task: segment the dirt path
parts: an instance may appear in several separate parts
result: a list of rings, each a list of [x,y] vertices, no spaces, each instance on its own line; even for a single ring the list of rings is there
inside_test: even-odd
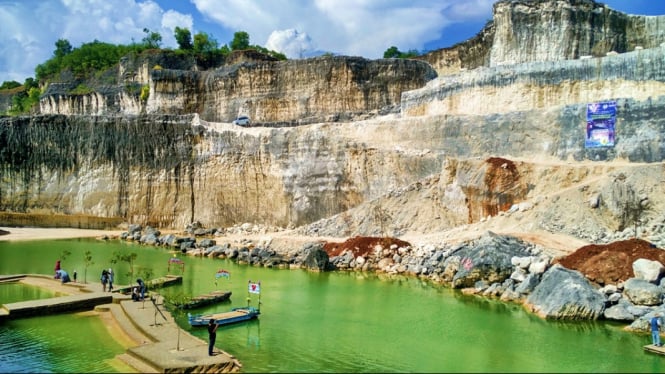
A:
[[[94,230],[66,228],[36,228],[14,227],[0,227],[0,231],[8,232],[8,234],[0,235],[0,241],[14,241],[31,240],[54,239],[80,238],[89,237],[100,237],[105,236],[112,237],[119,237],[122,231]]]

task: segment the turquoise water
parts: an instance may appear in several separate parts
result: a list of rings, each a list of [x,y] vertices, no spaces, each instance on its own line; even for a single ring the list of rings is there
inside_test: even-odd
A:
[[[111,338],[101,320],[97,317],[78,314],[71,314],[22,319],[0,324],[0,372],[5,373],[21,372],[26,373],[49,373],[68,372],[75,373],[98,372],[113,372],[124,371],[111,361],[116,355],[124,353],[124,349]]]
[[[23,301],[32,300],[52,298],[57,296],[56,293],[50,290],[30,285],[19,283],[21,282],[9,282],[7,283],[0,283],[0,304],[6,304]]]
[[[160,290],[168,298],[205,293],[215,289],[233,291],[231,302],[199,309],[197,313],[220,311],[246,304],[248,280],[261,282],[261,315],[259,320],[237,325],[219,327],[217,347],[237,356],[247,372],[665,372],[665,357],[645,353],[641,347],[651,341],[649,336],[621,331],[624,325],[601,322],[564,323],[544,321],[524,311],[520,306],[469,296],[416,278],[394,277],[352,273],[311,273],[300,270],[278,270],[236,265],[226,260],[187,257],[178,255],[185,263],[183,284]],[[64,248],[73,253],[61,264],[70,274],[76,269],[82,281],[84,251],[92,250],[94,264],[87,269],[87,280],[97,282],[102,268],[108,268],[114,251],[136,252],[135,272],[147,270],[157,277],[168,273],[168,259],[173,255],[164,249],[128,243],[82,239],[32,242],[0,242],[0,274],[49,273]],[[89,346],[82,352],[78,352],[54,371],[107,371],[91,365],[93,360],[104,361],[118,354],[111,346],[98,352]],[[49,343],[56,326],[76,316],[53,316],[14,321],[0,326],[2,333],[24,334],[33,324],[40,324],[45,330],[37,335]],[[33,360],[20,345],[7,344],[13,337],[0,337],[6,345],[0,351],[0,371],[11,371],[2,366],[9,354],[15,359]],[[113,264],[118,286],[130,282],[129,264]],[[206,328],[190,328],[183,312],[175,315],[183,328],[206,340]],[[232,277],[215,280],[214,273],[220,269],[228,270]],[[44,354],[42,367],[53,368],[54,356]],[[58,345],[40,343],[40,349],[48,353]],[[88,324],[77,327],[77,331],[96,329]],[[107,345],[109,339],[102,334],[97,338]],[[37,339],[24,344],[38,344]],[[58,355],[70,357],[66,351]],[[56,323],[47,322],[56,317]]]

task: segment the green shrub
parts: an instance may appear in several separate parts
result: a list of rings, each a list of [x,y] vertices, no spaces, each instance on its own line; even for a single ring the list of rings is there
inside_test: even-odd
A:
[[[145,85],[141,87],[140,99],[142,102],[146,102],[147,101],[149,97],[150,91],[149,85]]]

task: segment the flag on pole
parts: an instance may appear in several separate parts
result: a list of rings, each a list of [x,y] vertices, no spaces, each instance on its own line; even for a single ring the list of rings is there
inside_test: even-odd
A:
[[[260,292],[260,282],[256,283],[252,283],[250,280],[248,287],[248,292],[251,293],[259,294]]]
[[[230,278],[230,274],[228,271],[221,269],[219,270],[218,270],[215,276],[216,278],[217,279],[221,277]]]

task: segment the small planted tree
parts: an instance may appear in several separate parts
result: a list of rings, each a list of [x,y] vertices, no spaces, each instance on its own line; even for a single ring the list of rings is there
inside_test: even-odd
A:
[[[177,322],[177,318],[181,318],[186,314],[182,306],[191,300],[191,297],[183,293],[179,293],[174,295],[165,296],[165,301],[170,307],[169,309],[174,317],[174,321],[176,325],[178,331],[177,338],[177,345],[176,350],[180,351],[180,335],[181,329]]]
[[[87,250],[84,255],[84,283],[87,283],[87,271],[88,267],[94,264],[94,262],[92,260],[91,250]]]
[[[134,263],[138,255],[136,253],[124,254],[118,252],[114,252],[112,258],[110,262],[113,264],[120,262],[126,262],[129,266],[129,272],[126,273],[130,280],[130,284],[134,277]]]

